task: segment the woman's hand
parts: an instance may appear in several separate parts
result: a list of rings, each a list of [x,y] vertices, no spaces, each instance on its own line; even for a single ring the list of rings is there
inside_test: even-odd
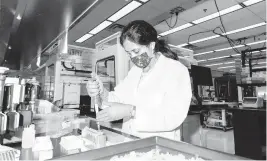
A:
[[[96,117],[97,121],[102,122],[108,122],[118,120],[126,117],[130,117],[132,112],[134,108],[134,106],[120,103],[110,102],[103,102],[103,105],[101,106],[106,106],[105,108],[96,114]]]
[[[103,84],[99,77],[94,73],[92,73],[92,78],[88,80],[87,84],[86,85],[87,91],[89,96],[92,97],[97,96],[97,95],[102,93],[103,91]]]

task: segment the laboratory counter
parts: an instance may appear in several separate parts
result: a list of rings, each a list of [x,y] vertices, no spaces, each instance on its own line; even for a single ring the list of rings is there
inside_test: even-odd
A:
[[[245,160],[246,158],[241,157],[234,155],[216,151],[204,148],[183,142],[179,142],[159,137],[153,137],[142,139],[135,136],[124,133],[120,131],[120,125],[102,124],[100,127],[101,131],[106,137],[106,142],[105,146],[96,147],[89,141],[83,138],[84,136],[82,131],[85,127],[89,127],[91,129],[96,129],[93,132],[97,131],[98,126],[94,118],[86,117],[79,117],[74,120],[74,126],[69,127],[65,126],[65,129],[60,130],[56,132],[52,132],[40,133],[35,136],[39,137],[43,137],[43,141],[45,141],[45,136],[49,136],[52,144],[52,150],[45,146],[39,146],[39,149],[37,151],[36,148],[22,149],[20,148],[21,152],[20,159],[23,160],[36,160],[39,156],[42,159],[71,160],[86,160],[109,159],[116,155],[120,155],[132,152],[132,151],[141,152],[149,152],[156,149],[164,153],[169,153],[173,155],[183,154],[186,158],[199,157],[205,160]],[[79,144],[79,141],[83,143],[82,148]],[[62,140],[65,140],[64,144],[63,145]],[[51,155],[49,158],[49,154]]]

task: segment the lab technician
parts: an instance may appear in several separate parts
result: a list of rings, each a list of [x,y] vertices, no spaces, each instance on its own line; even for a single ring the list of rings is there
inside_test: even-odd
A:
[[[189,109],[192,93],[189,73],[187,68],[179,62],[176,54],[170,50],[165,41],[158,39],[156,30],[148,23],[142,20],[137,20],[129,23],[123,30],[120,37],[120,43],[123,47],[130,58],[134,65],[128,73],[128,74],[122,82],[115,87],[114,91],[109,92],[104,88],[102,83],[96,75],[96,81],[88,81],[87,90],[91,97],[100,94],[101,98],[106,102],[102,104],[106,107],[98,113],[96,117],[98,121],[107,122],[123,119],[122,131],[142,138],[153,136],[159,136],[180,141],[180,133],[179,126],[182,124],[186,117]]]

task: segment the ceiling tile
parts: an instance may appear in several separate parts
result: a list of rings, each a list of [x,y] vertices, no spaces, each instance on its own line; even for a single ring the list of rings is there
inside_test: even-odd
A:
[[[70,32],[72,32],[72,30],[75,32],[77,32],[77,34],[73,34],[75,37],[72,39],[77,39],[81,37],[81,36],[95,27],[103,21],[109,17],[117,11],[128,3],[129,2],[127,2],[123,0],[114,0],[110,1],[104,1],[89,14],[79,23],[75,26],[74,27]],[[117,5],[114,5],[115,4]]]

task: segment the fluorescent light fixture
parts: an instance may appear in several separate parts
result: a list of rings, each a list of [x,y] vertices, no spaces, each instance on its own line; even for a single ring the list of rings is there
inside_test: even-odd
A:
[[[239,32],[251,29],[256,28],[267,24],[265,22],[261,22],[263,23],[260,23],[253,25],[238,29],[227,32],[222,34],[223,35],[227,35]]]
[[[221,36],[219,35],[215,35],[213,36],[212,36],[205,38],[193,41],[189,42],[190,44],[194,44],[200,42],[201,42],[212,39],[219,37]]]
[[[266,68],[266,66],[261,66],[257,67],[252,68],[254,69],[263,68]]]
[[[234,66],[227,66],[223,67],[219,67],[218,69],[231,68],[236,67]]]
[[[220,15],[223,15],[233,12],[242,8],[242,6],[238,4],[239,5],[235,5],[233,6],[220,11],[219,10]]]
[[[264,22],[256,24],[253,25],[238,29],[227,32],[222,34],[223,35],[228,35],[244,31],[255,28],[265,25],[267,24]],[[212,36],[205,38],[189,42],[191,44],[193,44],[209,40],[219,37],[221,36],[219,35],[216,35]],[[181,48],[183,46],[189,45],[187,43],[185,44],[181,44]],[[179,44],[178,46],[180,46]]]
[[[19,13],[16,18],[19,20],[23,19],[22,18]]]
[[[242,3],[245,4],[243,5],[249,6],[262,1],[264,0],[248,0]]]
[[[145,3],[146,2],[150,0],[138,0],[140,1]]]
[[[213,66],[222,65],[224,63],[216,63],[218,64],[214,64],[204,65],[207,66]]]
[[[136,1],[133,1],[131,2],[122,8],[117,12],[107,19],[110,21],[113,21],[114,22],[118,20],[131,12],[137,8],[142,5],[141,3]]]
[[[259,62],[256,64],[265,64],[267,62]]]
[[[183,47],[189,45],[188,43],[184,43],[186,44],[177,45],[177,47]]]
[[[235,71],[237,69],[232,69],[229,71]]]
[[[230,57],[228,56],[221,56],[223,57],[218,57],[207,59],[210,60],[215,60],[225,58]]]
[[[84,42],[85,41],[91,37],[94,36],[90,34],[86,34],[84,35],[80,38],[75,41],[75,42],[80,43]]]
[[[230,55],[234,57],[236,56],[240,56],[242,54],[233,54],[235,55]]]
[[[187,24],[182,25],[167,31],[160,34],[158,35],[163,36],[165,36],[178,31],[185,29],[194,25],[190,23],[185,23]]]
[[[259,44],[267,41],[265,40],[261,40],[263,41],[259,41],[247,44],[245,45],[252,45]]]
[[[223,64],[232,64],[236,62],[233,61],[229,61],[231,62],[226,62]]]
[[[225,48],[215,50],[216,52],[221,51],[230,50],[228,49],[237,48],[244,47],[246,45],[237,45],[237,46]]]
[[[102,23],[97,26],[92,30],[88,33],[93,34],[97,34],[98,33],[113,23],[109,21],[103,21]]]
[[[198,24],[209,20],[215,18],[219,16],[219,13],[217,12],[215,13],[214,13],[210,15],[204,17],[196,20],[191,22],[195,23],[193,24]]]
[[[220,11],[204,17],[196,20],[192,22],[195,24],[197,24],[213,19],[217,17],[219,17],[219,15],[224,15],[231,12],[235,11],[242,8],[242,6],[240,5],[237,5],[230,7]]]
[[[215,51],[207,51],[209,52],[204,52],[196,54],[193,55],[195,56],[202,55],[210,53],[213,53]]]
[[[203,62],[208,60],[197,60],[197,62]]]

